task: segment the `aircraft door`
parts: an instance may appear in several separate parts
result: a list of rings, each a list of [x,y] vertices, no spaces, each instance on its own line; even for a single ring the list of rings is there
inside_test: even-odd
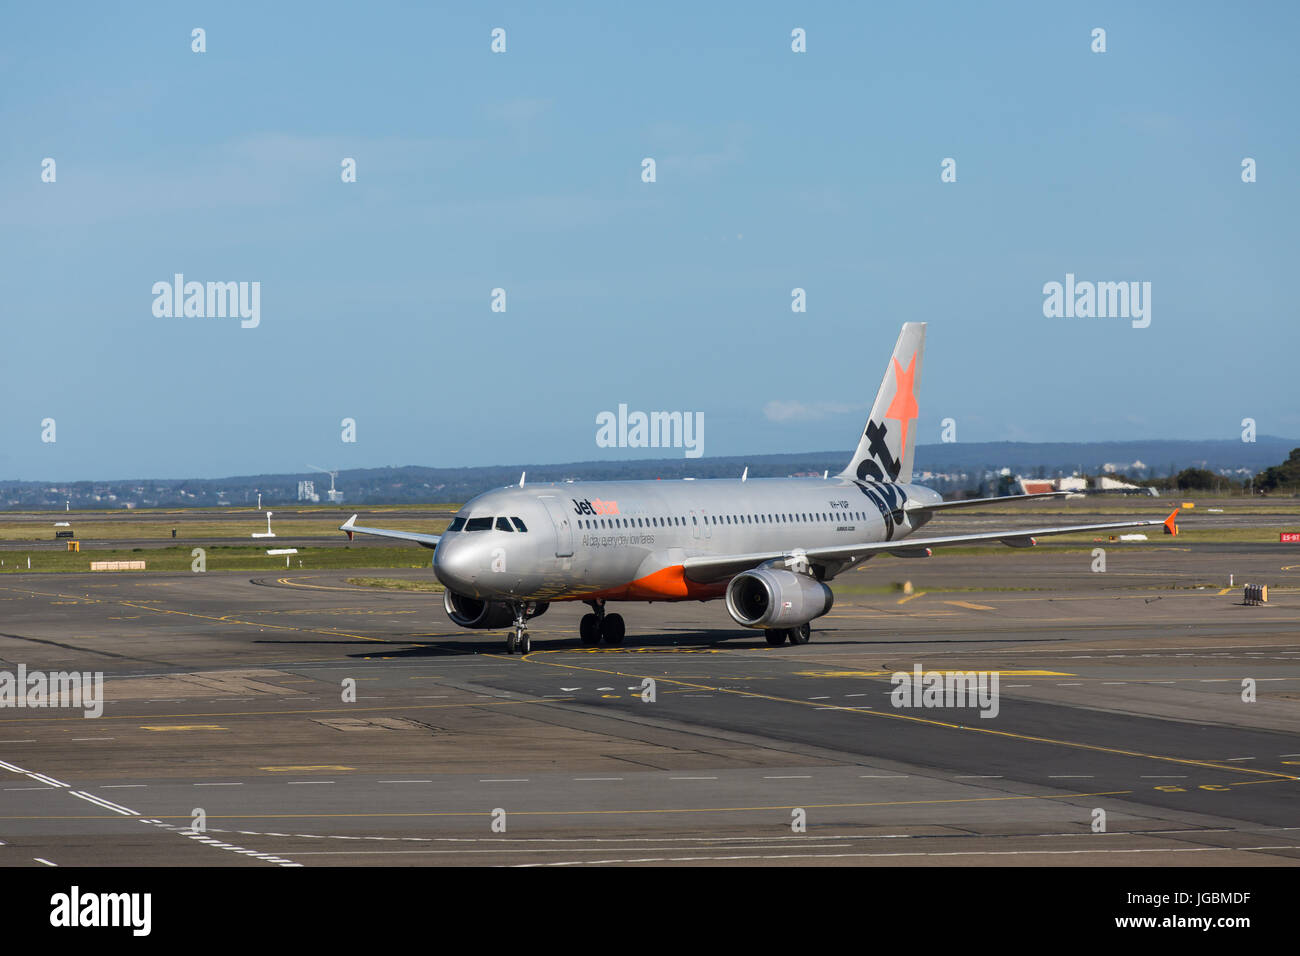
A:
[[[556,544],[555,553],[556,557],[569,557],[573,555],[573,532],[572,521],[567,508],[559,498],[546,496],[539,499],[543,504],[552,520],[556,534]]]

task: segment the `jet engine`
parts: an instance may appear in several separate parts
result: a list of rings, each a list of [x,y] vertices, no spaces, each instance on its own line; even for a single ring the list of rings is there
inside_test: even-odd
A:
[[[495,629],[509,627],[514,621],[514,612],[508,603],[496,601],[486,601],[457,594],[447,589],[444,593],[444,607],[449,618],[456,624],[462,627],[476,629]]]
[[[782,569],[761,567],[738,575],[731,580],[726,591],[727,610],[736,622],[747,627],[759,629],[778,629],[796,627],[829,612],[833,603],[833,594],[829,587],[810,576]]]
[[[514,622],[514,611],[509,603],[498,601],[486,601],[469,597],[447,590],[444,594],[444,607],[450,619],[458,626],[475,629],[497,629],[511,626]],[[549,602],[531,602],[525,615],[529,619],[541,616],[549,607]]]

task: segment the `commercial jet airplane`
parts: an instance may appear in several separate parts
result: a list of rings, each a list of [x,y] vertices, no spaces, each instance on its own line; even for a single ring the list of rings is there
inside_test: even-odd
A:
[[[830,478],[575,482],[515,486],[484,493],[462,506],[442,536],[358,526],[354,514],[339,530],[410,541],[434,550],[432,567],[445,589],[444,606],[453,623],[471,629],[509,629],[507,653],[531,651],[527,621],[544,613],[552,601],[582,601],[592,608],[579,622],[582,643],[621,645],[626,630],[622,615],[605,611],[608,603],[724,599],[728,613],[741,626],[763,630],[769,645],[808,643],[812,621],[830,611],[834,595],[826,583],[878,554],[928,558],[934,547],[996,541],[1014,547],[1032,547],[1038,537],[1164,524],[1166,533],[1177,534],[1176,511],[1164,519],[916,538],[909,537],[941,511],[1059,494],[1022,495],[945,502],[935,490],[911,483],[926,323],[905,323],[856,450],[844,471]]]

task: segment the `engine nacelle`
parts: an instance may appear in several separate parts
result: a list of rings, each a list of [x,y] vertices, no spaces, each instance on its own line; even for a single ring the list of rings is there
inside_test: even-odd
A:
[[[808,622],[828,612],[833,604],[833,594],[829,587],[810,576],[776,568],[758,568],[738,575],[731,580],[726,591],[727,610],[736,622],[749,628],[791,628]]]
[[[468,597],[446,590],[444,594],[444,607],[449,618],[456,624],[462,627],[474,629],[496,629],[511,626],[514,621],[514,613],[510,605],[504,602],[486,601]]]

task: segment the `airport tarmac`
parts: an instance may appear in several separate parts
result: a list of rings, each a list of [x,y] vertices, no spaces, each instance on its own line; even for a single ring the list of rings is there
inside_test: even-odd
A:
[[[74,710],[0,708],[0,864],[7,865],[757,865],[1297,865],[1300,855],[1300,552],[1276,545],[1182,545],[1173,540],[1148,547],[1108,547],[1106,572],[1092,572],[1089,552],[1045,549],[915,560],[880,558],[836,581],[837,602],[806,645],[775,648],[731,622],[722,603],[622,604],[629,634],[622,648],[585,648],[576,637],[582,604],[556,604],[532,622],[533,654],[506,656],[500,632],[468,632],[447,622],[439,595],[354,586],[347,571],[179,574],[13,574],[0,578],[0,669],[103,671],[107,702],[98,720]],[[891,706],[891,672],[921,669],[999,672],[999,711]],[[1272,584],[1268,606],[1244,607],[1239,585],[1248,580]],[[431,580],[429,570],[385,570],[385,577]],[[356,702],[342,701],[346,680],[355,681]],[[1244,680],[1254,682],[1256,701],[1243,701]],[[189,829],[201,808],[207,831]]]

